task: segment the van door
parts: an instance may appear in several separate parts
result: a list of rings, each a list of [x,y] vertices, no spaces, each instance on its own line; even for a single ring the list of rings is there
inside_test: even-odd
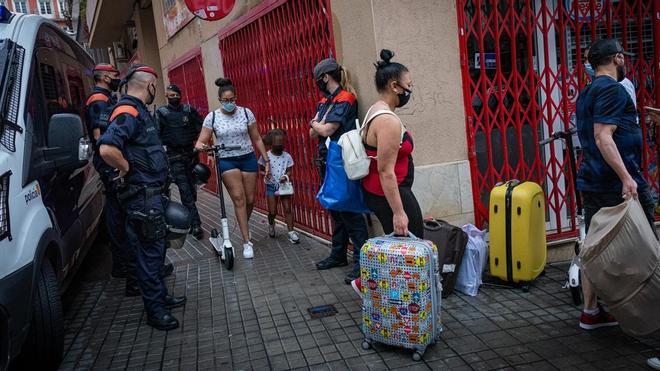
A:
[[[62,254],[62,272],[60,280],[65,278],[81,253],[80,249],[91,233],[91,229],[98,222],[102,209],[101,186],[91,162],[82,168],[65,172],[52,170],[46,171],[38,165],[44,161],[42,149],[48,147],[47,136],[52,115],[62,113],[82,115],[85,89],[90,88],[91,60],[68,40],[61,36],[58,31],[48,25],[43,25],[38,33],[34,51],[28,107],[28,112],[31,118],[27,124],[34,134],[27,136],[30,143],[30,175],[26,182],[38,180],[44,202],[49,211],[54,223],[60,231],[63,243]]]

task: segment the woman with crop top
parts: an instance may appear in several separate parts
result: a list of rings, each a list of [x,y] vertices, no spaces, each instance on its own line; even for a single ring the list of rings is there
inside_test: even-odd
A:
[[[414,177],[414,166],[412,156],[414,146],[412,138],[393,110],[404,106],[411,97],[413,85],[410,73],[404,65],[390,61],[395,54],[388,50],[382,50],[380,54],[381,60],[376,65],[375,83],[381,99],[373,104],[367,114],[363,139],[367,154],[375,158],[371,163],[369,173],[363,180],[366,204],[376,215],[383,227],[385,233],[394,233],[398,235],[407,235],[409,231],[419,238],[423,238],[423,219],[420,207],[411,189]]]
[[[202,130],[195,148],[202,150],[208,148],[207,144],[214,134],[217,143],[239,148],[219,152],[218,171],[233,203],[235,212],[244,242],[243,247],[243,254],[246,259],[253,258],[253,245],[250,239],[249,226],[248,222],[253,208],[258,174],[258,166],[253,142],[264,159],[266,175],[270,172],[268,155],[257,126],[255,117],[251,110],[236,105],[236,90],[229,79],[219,78],[215,82],[219,89],[218,95],[221,107],[207,115],[204,121]]]

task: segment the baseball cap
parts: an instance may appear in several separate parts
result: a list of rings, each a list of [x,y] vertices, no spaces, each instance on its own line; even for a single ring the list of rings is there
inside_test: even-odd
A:
[[[171,84],[167,86],[166,90],[171,91],[176,93],[181,94],[181,92],[180,88],[176,85],[175,84]]]
[[[602,59],[616,54],[621,53],[628,56],[634,56],[634,53],[626,52],[620,43],[615,39],[600,39],[592,44],[590,48],[588,53],[587,58],[590,64],[594,65],[601,61]]]
[[[334,58],[328,58],[319,62],[315,67],[313,73],[315,81],[317,80],[325,74],[327,73],[336,71],[341,68],[341,67]]]

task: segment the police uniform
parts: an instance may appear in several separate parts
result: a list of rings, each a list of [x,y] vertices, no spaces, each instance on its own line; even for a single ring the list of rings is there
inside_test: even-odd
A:
[[[347,259],[346,255],[349,238],[353,241],[355,261],[353,275],[359,273],[359,252],[361,247],[366,241],[368,237],[368,231],[365,219],[362,214],[349,212],[330,211],[333,221],[332,248],[330,256],[316,265],[319,270],[346,265]],[[326,117],[326,122],[339,124],[338,128],[330,137],[330,141],[337,141],[345,132],[355,129],[355,120],[357,116],[357,101],[354,95],[340,87],[336,91],[321,99],[317,106],[317,117],[321,118]],[[320,137],[318,147],[321,180],[325,178],[325,164],[327,156],[326,137]]]
[[[156,111],[156,120],[158,124],[160,137],[166,148],[169,161],[171,175],[179,190],[182,204],[190,211],[192,230],[199,229],[201,222],[195,203],[197,198],[192,170],[198,161],[198,157],[194,150],[194,143],[200,134],[202,126],[202,119],[197,111],[188,104],[175,106],[169,105],[161,107]]]
[[[129,171],[124,178],[126,185],[118,192],[122,207],[126,214],[125,229],[131,252],[136,255],[136,259],[129,259],[127,288],[136,277],[138,282],[147,313],[151,317],[158,317],[169,313],[165,306],[167,291],[161,272],[165,257],[165,237],[167,230],[164,218],[164,211],[167,205],[167,199],[162,195],[168,172],[167,158],[158,134],[156,122],[142,101],[131,96],[125,96],[118,103],[114,109],[110,119],[110,125],[106,133],[99,138],[98,145],[109,145],[118,148],[129,163]]]
[[[118,201],[116,191],[113,186],[112,179],[117,175],[116,171],[102,160],[99,154],[98,147],[96,147],[93,160],[94,165],[104,185],[106,201],[105,206],[105,217],[108,236],[110,240],[113,263],[112,274],[115,277],[121,277],[125,276],[127,254],[125,230],[124,226],[125,218]],[[92,143],[95,143],[93,133],[95,129],[99,129],[102,136],[107,131],[109,123],[109,117],[112,109],[116,102],[110,91],[101,87],[94,87],[86,102],[85,112],[88,129]]]

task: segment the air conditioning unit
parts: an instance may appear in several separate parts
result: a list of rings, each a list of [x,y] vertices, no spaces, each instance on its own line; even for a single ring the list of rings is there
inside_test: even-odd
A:
[[[123,62],[127,61],[128,57],[123,43],[119,42],[113,42],[113,47],[115,58],[118,62]]]

